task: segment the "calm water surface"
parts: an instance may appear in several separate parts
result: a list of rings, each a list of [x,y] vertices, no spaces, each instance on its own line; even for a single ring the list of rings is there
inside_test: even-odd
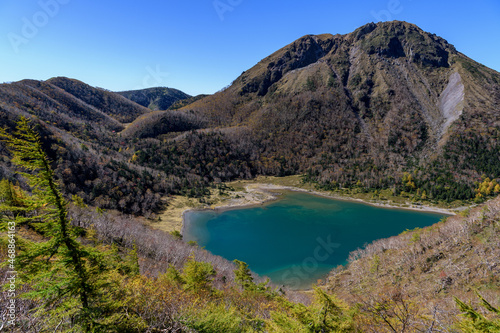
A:
[[[283,284],[293,288],[305,288],[325,277],[330,270],[338,265],[345,264],[350,252],[374,240],[396,235],[407,229],[432,225],[440,220],[444,214],[428,213],[406,210],[381,208],[359,203],[331,199],[298,192],[288,192],[281,196],[279,200],[255,207],[221,211],[194,211],[186,212],[185,217],[184,240],[189,241],[194,240],[211,252],[231,260],[237,259],[248,263],[252,270],[262,276],[268,276],[275,284]]]

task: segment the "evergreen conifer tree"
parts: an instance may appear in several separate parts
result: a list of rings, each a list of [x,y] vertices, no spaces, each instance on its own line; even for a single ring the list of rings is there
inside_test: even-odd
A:
[[[27,119],[23,118],[18,122],[17,130],[12,134],[0,128],[0,137],[6,144],[12,155],[12,162],[21,169],[20,174],[26,179],[32,194],[28,195],[5,181],[1,184],[2,204],[1,225],[4,231],[9,222],[16,222],[16,228],[25,227],[35,231],[43,237],[43,241],[33,241],[17,232],[16,236],[17,256],[14,264],[22,284],[28,285],[32,290],[20,296],[38,300],[41,305],[34,316],[43,317],[46,327],[53,330],[56,326],[59,331],[77,331],[92,332],[115,331],[128,332],[130,327],[140,325],[135,317],[127,315],[123,308],[124,291],[120,286],[124,278],[116,267],[124,268],[117,263],[117,258],[96,248],[83,245],[78,241],[78,229],[72,226],[68,214],[68,203],[61,193],[49,160],[43,149],[40,137]],[[134,266],[131,271],[138,271]]]

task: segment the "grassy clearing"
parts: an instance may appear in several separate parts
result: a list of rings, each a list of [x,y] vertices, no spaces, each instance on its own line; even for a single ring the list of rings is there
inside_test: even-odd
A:
[[[190,198],[183,196],[177,195],[165,198],[168,204],[167,208],[159,214],[157,219],[149,222],[150,226],[160,230],[168,232],[177,231],[181,231],[182,227],[182,215],[185,210],[192,209],[213,208],[223,204],[238,194],[236,192],[230,191],[223,194],[219,194],[219,190],[212,188],[210,196],[204,198],[204,204],[197,198]]]
[[[282,177],[268,176],[259,176],[252,180],[239,180],[227,183],[226,185],[233,188],[237,191],[245,191],[245,186],[257,184],[270,184],[280,186],[287,186],[313,190],[314,186],[311,184],[306,184],[302,183],[302,176],[298,175],[291,176]]]

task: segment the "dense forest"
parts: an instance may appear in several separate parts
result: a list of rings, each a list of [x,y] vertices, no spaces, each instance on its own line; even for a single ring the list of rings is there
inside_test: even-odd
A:
[[[273,285],[254,276],[245,263],[237,260],[231,262],[185,243],[172,235],[152,230],[131,216],[91,209],[76,195],[70,203],[61,194],[39,135],[26,120],[21,120],[15,136],[0,132],[13,157],[12,162],[29,172],[21,172],[32,190],[31,195],[5,179],[0,182],[1,225],[2,229],[0,257],[5,264],[0,270],[4,274],[15,268],[18,274],[6,284],[16,287],[15,311],[3,308],[4,328],[17,332],[61,331],[68,332],[440,332],[498,332],[500,325],[499,309],[489,300],[498,297],[498,267],[493,263],[498,255],[498,242],[500,203],[498,199],[456,218],[422,230],[413,230],[387,240],[380,240],[352,254],[348,268],[340,267],[333,272],[325,286],[314,288],[314,294],[294,292]],[[471,296],[461,287],[463,283],[477,289],[476,303],[470,304],[460,298]],[[3,292],[2,302],[11,304],[12,293]],[[9,244],[17,244],[17,257],[12,255]],[[8,232],[12,223],[16,224],[17,235]],[[456,296],[452,303],[447,296],[452,293]],[[470,256],[461,256],[462,251],[470,252]],[[445,265],[452,259],[457,265]],[[429,284],[422,293],[422,283]],[[422,274],[416,275],[414,269],[421,270]],[[468,260],[480,255],[480,260]],[[390,286],[383,283],[392,279]]]

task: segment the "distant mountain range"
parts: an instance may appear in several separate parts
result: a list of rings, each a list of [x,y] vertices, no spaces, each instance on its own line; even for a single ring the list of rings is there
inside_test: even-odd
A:
[[[476,182],[487,177],[500,177],[500,74],[468,58],[443,39],[406,22],[395,21],[366,25],[346,35],[307,35],[280,49],[240,75],[229,87],[213,95],[192,97],[176,89],[154,88],[116,93],[93,87],[74,79],[56,78],[45,81],[26,80],[0,85],[0,124],[12,128],[15,119],[22,115],[31,117],[38,123],[60,178],[68,194],[79,194],[90,204],[140,214],[149,214],[161,205],[160,197],[171,192],[201,197],[211,183],[239,178],[250,178],[260,174],[271,175],[305,174],[305,180],[316,182],[323,188],[358,187],[365,189],[392,188],[396,194],[405,191],[423,193],[428,200],[452,201],[456,199],[469,200],[475,198]],[[5,158],[1,165],[0,177],[13,178],[9,162]]]
[[[118,92],[122,96],[154,111],[162,110],[166,110],[172,106],[176,101],[187,99],[193,97],[179,90],[171,88],[161,87],[152,88],[137,90]]]

